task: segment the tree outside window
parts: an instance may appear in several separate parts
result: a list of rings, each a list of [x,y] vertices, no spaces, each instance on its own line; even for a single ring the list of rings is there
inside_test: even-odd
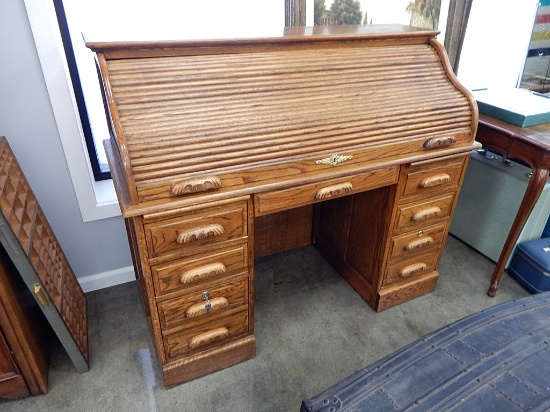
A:
[[[340,25],[357,24],[377,24],[394,23],[434,29],[438,28],[441,0],[314,0],[314,25],[331,25],[336,24]]]

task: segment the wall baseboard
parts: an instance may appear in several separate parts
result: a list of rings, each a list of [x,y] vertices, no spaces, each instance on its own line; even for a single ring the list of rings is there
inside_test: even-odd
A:
[[[135,274],[133,265],[117,269],[83,277],[78,279],[83,292],[86,293],[114,286],[132,281],[135,281]]]

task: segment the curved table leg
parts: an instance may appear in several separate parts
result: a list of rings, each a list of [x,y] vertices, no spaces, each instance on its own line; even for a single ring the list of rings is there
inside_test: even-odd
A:
[[[549,175],[549,171],[545,169],[534,169],[518,211],[503,248],[493,273],[489,289],[487,293],[490,297],[495,297],[500,280],[503,274],[505,266],[509,258],[523,228],[543,189]]]

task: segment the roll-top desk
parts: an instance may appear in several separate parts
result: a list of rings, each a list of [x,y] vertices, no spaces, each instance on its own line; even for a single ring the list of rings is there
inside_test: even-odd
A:
[[[478,146],[474,139],[478,118],[476,105],[470,94],[458,83],[449,66],[443,47],[435,39],[435,32],[400,26],[324,26],[286,28],[280,36],[195,40],[85,39],[97,56],[112,135],[106,147],[122,213],[125,218],[140,292],[167,388],[254,357],[254,258],[312,242],[373,309],[379,311],[434,290],[438,276],[437,268],[469,154]]]

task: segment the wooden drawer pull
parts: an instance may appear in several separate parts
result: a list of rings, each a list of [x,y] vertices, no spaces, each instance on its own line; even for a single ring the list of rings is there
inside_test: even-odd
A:
[[[188,344],[189,348],[194,349],[212,342],[223,339],[229,337],[229,330],[225,327],[221,327],[213,330],[202,333],[195,336],[190,339]]]
[[[210,176],[199,179],[191,180],[187,180],[179,182],[173,183],[170,189],[171,194],[176,196],[185,194],[208,191],[221,187],[221,181],[219,177],[215,176]]]
[[[447,174],[444,174],[446,173],[438,175],[429,177],[424,179],[419,183],[419,187],[422,188],[428,188],[437,186],[445,184],[451,181],[451,177]]]
[[[410,277],[420,273],[426,270],[427,269],[427,265],[425,263],[421,262],[420,263],[416,263],[405,267],[399,272],[399,277],[404,278]]]
[[[224,264],[220,262],[210,264],[206,265],[186,271],[182,274],[179,281],[183,284],[191,283],[200,280],[213,276],[222,274],[226,272],[227,270]]]
[[[412,221],[416,222],[433,218],[438,216],[441,214],[441,210],[438,206],[433,206],[422,210],[413,214],[411,218]]]
[[[185,231],[179,232],[176,240],[178,244],[187,244],[195,241],[217,236],[224,234],[225,230],[222,225],[218,224],[210,224],[204,226],[191,229]]]
[[[325,187],[318,190],[315,195],[315,199],[324,199],[348,193],[353,190],[353,185],[350,181],[338,184]]]
[[[426,149],[432,149],[441,147],[445,147],[453,144],[456,143],[456,138],[453,136],[448,136],[444,137],[440,137],[427,139],[422,146]]]
[[[415,240],[404,246],[405,251],[410,251],[414,250],[419,249],[432,244],[433,242],[433,238],[429,236],[423,238]]]
[[[214,298],[209,300],[210,307],[207,310],[205,303],[201,302],[193,305],[186,310],[186,316],[189,318],[204,314],[229,306],[229,301],[224,297]]]

